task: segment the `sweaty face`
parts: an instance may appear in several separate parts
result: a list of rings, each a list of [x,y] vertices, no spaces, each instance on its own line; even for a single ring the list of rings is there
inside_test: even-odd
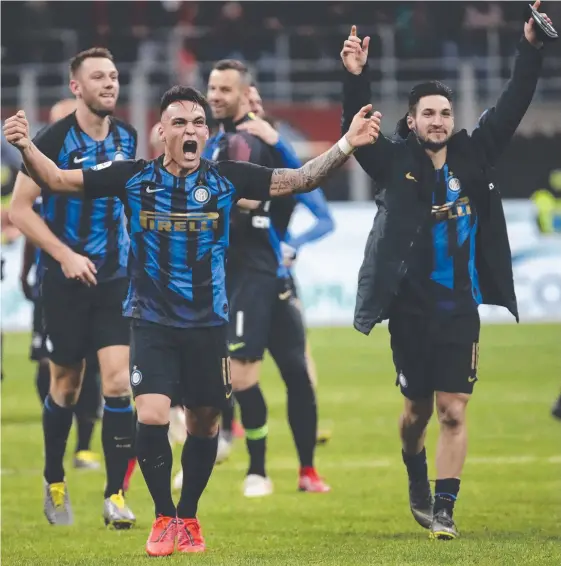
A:
[[[200,156],[209,137],[209,131],[204,110],[201,106],[191,101],[178,101],[169,105],[162,115],[159,128],[160,138],[164,144],[166,158],[172,160],[181,169],[191,170],[199,166]]]
[[[210,75],[208,84],[207,97],[215,119],[220,120],[230,118],[234,118],[240,113],[242,105],[247,102],[248,94],[248,88],[243,82],[242,78],[239,72],[232,69],[219,71],[214,69]]]
[[[262,118],[265,114],[261,97],[257,88],[252,86],[249,90],[249,102],[250,110],[258,117]]]
[[[84,60],[76,72],[70,83],[71,91],[79,98],[81,98],[91,111],[100,116],[111,115],[114,111],[117,101],[119,93],[119,82],[117,69],[114,64],[110,59],[99,57],[91,57]]]
[[[446,97],[439,95],[432,95],[421,98],[418,102],[414,118],[409,116],[408,121],[409,128],[416,131],[418,137],[428,149],[437,150],[445,146],[453,133],[454,121],[450,102]]]

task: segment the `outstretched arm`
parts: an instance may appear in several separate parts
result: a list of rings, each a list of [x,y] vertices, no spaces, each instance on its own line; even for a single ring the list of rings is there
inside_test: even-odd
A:
[[[543,59],[543,51],[541,42],[537,39],[533,19],[524,25],[524,35],[521,39],[517,49],[514,66],[511,77],[503,89],[495,106],[484,113],[472,135],[473,139],[477,142],[476,146],[482,151],[487,162],[492,165],[496,162],[510,141],[529,107],[533,97],[541,71]],[[541,2],[537,1],[534,6],[537,10]]]
[[[342,166],[357,148],[376,142],[379,134],[381,116],[377,111],[369,118],[365,117],[372,111],[372,106],[368,104],[360,109],[354,118],[346,134],[331,148],[317,157],[309,161],[298,169],[273,169],[270,186],[270,197],[276,197],[299,193],[308,192],[317,187],[335,170]]]
[[[40,186],[47,186],[51,191],[56,192],[78,193],[84,190],[83,171],[78,169],[74,170],[60,170],[55,163],[39,150],[31,140],[29,134],[29,126],[24,112],[20,110],[16,115],[7,119],[3,128],[7,141],[19,149],[22,156],[23,162],[30,177]]]

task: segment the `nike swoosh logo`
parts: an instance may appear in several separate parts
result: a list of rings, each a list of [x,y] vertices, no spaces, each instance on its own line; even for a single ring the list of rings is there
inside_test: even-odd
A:
[[[245,342],[238,342],[240,343],[229,344],[228,347],[229,351],[233,352],[238,350],[244,347],[245,346]]]
[[[278,296],[280,300],[285,300],[289,298],[292,294],[292,290],[288,290],[284,292],[279,294]]]
[[[232,391],[231,391],[225,395],[226,399],[229,399],[232,395]]]
[[[468,377],[468,382],[471,383],[475,382],[477,378],[475,377]]]
[[[74,163],[77,164],[81,163],[87,160],[89,158],[87,157],[80,158],[76,157],[74,159]]]
[[[166,189],[164,188],[158,188],[152,189],[149,187],[147,187],[146,190],[147,193],[153,193],[158,192]]]
[[[413,176],[411,172],[409,172],[405,174],[406,179],[415,181],[416,183],[417,181],[417,179]]]

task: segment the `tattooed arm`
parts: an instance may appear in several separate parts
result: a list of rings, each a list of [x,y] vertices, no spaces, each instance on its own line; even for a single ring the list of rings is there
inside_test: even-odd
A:
[[[282,168],[273,170],[270,186],[270,196],[275,197],[304,192],[308,192],[317,187],[328,177],[330,173],[344,164],[350,158],[351,154],[347,154],[342,151],[337,143],[329,150],[317,157],[309,161],[304,165],[298,169],[292,169]]]
[[[309,161],[298,169],[273,169],[270,186],[270,196],[275,197],[310,191],[318,186],[335,170],[342,166],[350,157],[356,148],[374,143],[378,137],[380,129],[380,120],[381,116],[377,111],[369,118],[365,117],[372,109],[372,105],[366,105],[355,116],[346,135],[330,149],[319,156]]]
[[[238,199],[246,199],[260,201],[265,201],[272,197],[277,197],[300,193],[308,192],[319,186],[329,174],[343,165],[350,157],[356,148],[375,143],[379,135],[381,114],[377,112],[367,119],[366,115],[373,109],[370,104],[363,107],[355,116],[346,134],[330,149],[297,169],[280,168],[272,169],[238,161],[222,161],[215,165],[219,171],[230,180],[236,189]]]

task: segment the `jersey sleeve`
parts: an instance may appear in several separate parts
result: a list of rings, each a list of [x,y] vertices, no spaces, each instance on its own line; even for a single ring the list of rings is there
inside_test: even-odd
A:
[[[224,161],[217,164],[220,174],[230,180],[236,191],[238,199],[242,198],[259,201],[268,201],[270,198],[270,188],[273,169],[251,163],[236,161]]]
[[[41,152],[58,165],[58,156],[63,145],[67,130],[62,123],[57,123],[47,126],[40,130],[32,140],[34,144]],[[29,175],[25,166],[22,162],[20,169],[22,173]]]
[[[84,196],[88,199],[94,199],[106,197],[117,197],[124,201],[126,198],[126,185],[130,178],[135,175],[139,168],[139,161],[129,160],[124,160],[120,161],[109,161],[101,163],[83,171],[84,185]]]

